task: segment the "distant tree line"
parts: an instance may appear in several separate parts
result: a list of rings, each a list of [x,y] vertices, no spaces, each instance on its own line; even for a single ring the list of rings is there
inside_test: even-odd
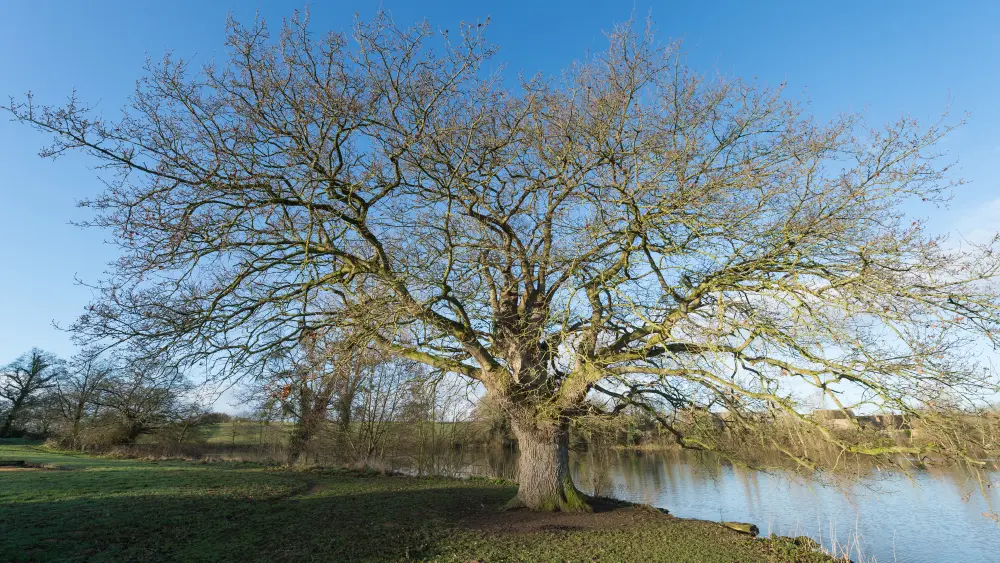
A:
[[[57,439],[63,447],[90,449],[134,443],[140,436],[148,434],[178,432],[181,440],[189,428],[205,423],[212,419],[192,396],[192,382],[180,371],[167,363],[132,358],[127,354],[98,355],[85,350],[67,361],[36,347],[0,369],[0,437],[24,436]]]
[[[199,385],[166,359],[150,360],[151,355],[109,350],[100,354],[85,350],[67,360],[36,347],[0,368],[0,436],[46,439],[58,447],[90,451],[116,451],[130,455],[205,456],[225,448],[253,451],[254,456],[293,464],[305,460],[380,466],[392,459],[406,457],[423,472],[434,470],[420,467],[435,460],[437,453],[464,444],[509,436],[509,427],[489,423],[496,413],[475,405],[480,393],[457,378],[427,368],[415,362],[389,356],[340,332],[318,331],[308,335],[286,353],[269,358],[266,373],[241,385],[239,396],[244,406],[240,416],[209,411],[199,400]],[[219,433],[213,444],[207,439]],[[467,424],[476,418],[486,421]]]
[[[244,388],[243,398],[253,406],[257,419],[288,421],[292,423],[285,450],[285,461],[290,464],[297,463],[304,454],[323,452],[325,457],[349,463],[372,464],[406,451],[406,455],[439,449],[443,444],[478,440],[469,427],[442,427],[439,423],[469,421],[475,417],[474,406],[480,394],[463,381],[415,362],[387,354],[363,339],[342,331],[320,330],[306,333],[293,348],[270,358],[266,374]]]

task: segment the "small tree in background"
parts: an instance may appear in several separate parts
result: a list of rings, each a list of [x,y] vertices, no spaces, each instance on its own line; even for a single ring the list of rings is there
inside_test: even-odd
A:
[[[58,382],[56,390],[56,404],[63,423],[62,437],[69,447],[78,449],[82,448],[81,433],[88,418],[95,417],[98,396],[106,379],[114,373],[115,367],[111,362],[90,351],[83,351],[72,359],[68,367],[66,377]]]
[[[117,435],[114,443],[133,444],[140,435],[152,433],[168,426],[197,416],[200,412],[187,396],[193,388],[191,383],[176,366],[160,361],[129,357],[117,359],[115,369],[100,381],[94,403],[100,410],[101,423],[113,427]]]
[[[269,359],[269,372],[246,388],[245,397],[268,410],[275,410],[295,422],[290,434],[286,462],[294,464],[314,440],[333,418],[336,425],[337,441],[341,450],[345,449],[355,412],[358,395],[374,365],[385,359],[383,355],[366,343],[355,341],[348,335],[329,330],[306,333],[296,347]]]
[[[49,352],[34,348],[0,370],[0,398],[4,399],[7,403],[0,428],[0,437],[9,436],[21,415],[39,403],[47,392],[53,389],[66,374],[65,362]]]
[[[421,365],[404,359],[397,358],[371,365],[366,371],[366,375],[358,389],[351,431],[348,435],[348,446],[354,461],[364,464],[368,464],[384,458],[392,437],[398,437],[398,433],[391,433],[393,426],[401,419],[408,402],[407,390],[411,383],[424,375]]]

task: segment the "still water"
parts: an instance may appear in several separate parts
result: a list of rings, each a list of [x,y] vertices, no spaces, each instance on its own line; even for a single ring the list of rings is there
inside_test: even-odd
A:
[[[599,455],[592,453],[575,454],[571,460],[575,483],[581,490],[667,509],[676,517],[754,523],[765,534],[811,537],[839,555],[847,549],[853,561],[904,562],[1000,562],[1000,525],[987,515],[1000,510],[1000,472],[992,475],[992,486],[985,496],[969,476],[958,470],[934,469],[913,471],[908,476],[874,469],[845,484],[825,484],[780,473],[767,473],[742,469],[696,453],[678,452],[649,453],[609,452]],[[513,477],[516,460],[513,454],[492,454],[466,461],[461,472]]]
[[[983,513],[1000,510],[1000,474],[993,474],[993,486],[984,497],[974,480],[959,470],[924,470],[905,475],[874,470],[849,484],[825,484],[797,479],[786,474],[749,471],[706,459],[702,456],[673,453],[611,453],[595,464],[593,456],[579,455],[573,460],[575,479],[581,489],[591,493],[595,490],[618,498],[665,508],[678,517],[749,522],[757,525],[762,532],[790,536],[807,535],[822,543],[828,550],[849,548],[853,560],[888,562],[1000,562],[1000,526]]]

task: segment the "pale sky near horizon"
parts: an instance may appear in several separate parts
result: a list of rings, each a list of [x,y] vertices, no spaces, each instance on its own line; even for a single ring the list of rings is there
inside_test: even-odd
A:
[[[891,121],[904,112],[928,122],[937,118],[949,104],[956,118],[970,111],[968,124],[945,139],[940,148],[959,163],[955,173],[971,183],[957,191],[949,209],[921,208],[913,212],[927,218],[933,231],[982,240],[1000,228],[1000,32],[1000,2],[712,2],[710,10],[689,2],[495,2],[406,2],[386,0],[380,3],[349,1],[310,4],[313,30],[348,29],[356,12],[370,18],[379,6],[391,12],[398,23],[407,24],[426,18],[435,27],[456,27],[460,21],[491,19],[488,37],[501,48],[496,60],[513,72],[554,74],[589,51],[604,48],[603,32],[634,14],[642,19],[651,14],[661,39],[682,39],[690,64],[700,72],[757,78],[774,86],[786,80],[790,95],[810,100],[810,109],[823,120],[843,111],[864,111],[871,123]],[[146,57],[158,58],[166,51],[201,62],[224,57],[224,25],[227,12],[246,22],[257,12],[274,26],[305,2],[223,2],[186,0],[152,5],[134,2],[23,2],[0,4],[0,101],[32,90],[41,102],[59,103],[75,88],[81,99],[111,113],[119,108],[133,89]],[[36,156],[47,138],[0,116],[0,365],[37,345],[66,358],[75,352],[68,335],[52,326],[69,324],[89,301],[89,289],[74,284],[74,277],[93,282],[101,277],[105,264],[116,257],[115,249],[101,242],[111,234],[69,225],[89,216],[73,202],[97,194],[102,187],[92,161],[76,153],[51,162]]]

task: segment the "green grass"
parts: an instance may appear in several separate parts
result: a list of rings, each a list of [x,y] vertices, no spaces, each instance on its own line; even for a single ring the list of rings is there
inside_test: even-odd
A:
[[[272,443],[276,441],[284,441],[294,426],[290,423],[282,422],[274,422],[263,426],[259,423],[249,422],[224,422],[206,425],[202,431],[207,443],[214,444],[231,444],[237,446],[258,445],[261,441],[262,434],[264,443]]]
[[[0,460],[25,460],[48,469],[0,471],[0,560],[29,561],[383,561],[387,560],[500,561],[634,560],[653,561],[822,561],[826,559],[785,541],[751,539],[713,523],[673,518],[636,506],[592,515],[547,515],[500,513],[496,510],[516,493],[512,485],[487,481],[391,476],[337,470],[292,471],[257,465],[232,463],[150,462],[98,458],[50,451],[33,444],[0,442]]]
[[[295,425],[291,422],[279,421],[262,424],[258,422],[232,421],[208,424],[198,430],[208,444],[224,444],[238,446],[252,446],[263,442],[269,444],[277,442],[282,443],[287,440]],[[428,431],[428,425],[435,425],[440,436],[457,435],[463,438],[481,437],[486,434],[486,430],[482,424],[474,422],[425,422],[420,424]],[[413,423],[390,422],[386,424],[396,433],[413,429]]]

